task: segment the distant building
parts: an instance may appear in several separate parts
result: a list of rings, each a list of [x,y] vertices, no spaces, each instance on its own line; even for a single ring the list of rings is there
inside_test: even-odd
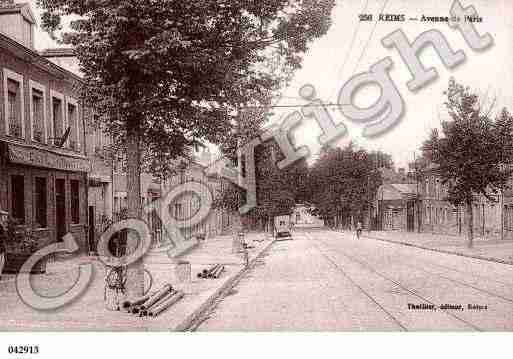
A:
[[[416,231],[460,235],[465,235],[468,227],[468,220],[465,206],[454,206],[447,201],[448,187],[442,183],[437,165],[431,164],[422,170],[416,183],[391,183],[380,186],[376,195],[378,228],[384,230]],[[475,236],[496,237],[501,236],[503,210],[502,212],[499,197],[496,202],[490,201],[480,195],[475,195],[473,207],[473,224]],[[513,217],[513,195],[510,200],[504,200],[504,211],[507,217],[509,207]],[[513,225],[510,225],[512,233]]]
[[[80,71],[79,62],[72,48],[51,48],[39,52],[41,56],[46,58],[54,63],[67,70],[81,77],[83,76],[83,73]]]
[[[316,228],[324,226],[324,221],[318,217],[311,214],[310,211],[310,205],[306,204],[296,204],[293,212],[291,216],[291,221],[295,228]]]
[[[379,187],[377,193],[377,203],[375,207],[378,211],[377,215],[379,226],[382,230],[401,230],[414,231],[415,203],[417,196],[417,189],[415,184],[409,184],[393,183],[391,184],[385,184]]]
[[[399,168],[396,170],[392,168],[387,168],[383,167],[379,169],[383,183],[389,183],[387,184],[393,183],[398,184],[411,183],[415,183],[415,181],[412,177],[411,173],[407,173],[404,168]]]
[[[174,187],[189,182],[199,182],[205,185],[205,191],[209,191],[213,200],[228,184],[227,180],[215,175],[211,175],[207,173],[205,164],[208,160],[208,156],[204,153],[196,159],[198,160],[187,161],[183,161],[181,165],[177,166],[177,174],[165,180],[163,184],[163,193],[166,194]],[[214,237],[220,235],[234,233],[241,229],[241,221],[239,213],[220,208],[211,208],[206,218],[199,223],[184,227],[182,232],[186,238],[190,238],[194,236],[201,235],[207,238]],[[199,209],[203,205],[202,200],[197,194],[191,193],[185,193],[185,194],[173,200],[170,204],[170,213],[176,220],[185,221],[185,224]]]

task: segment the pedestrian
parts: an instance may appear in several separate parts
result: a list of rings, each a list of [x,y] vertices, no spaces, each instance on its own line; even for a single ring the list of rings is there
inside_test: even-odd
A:
[[[6,244],[7,238],[7,229],[6,227],[7,223],[8,213],[0,209],[0,278],[1,280],[1,275],[4,267],[5,261]]]
[[[362,223],[359,221],[357,224],[356,231],[357,239],[360,239],[360,237],[362,233]]]

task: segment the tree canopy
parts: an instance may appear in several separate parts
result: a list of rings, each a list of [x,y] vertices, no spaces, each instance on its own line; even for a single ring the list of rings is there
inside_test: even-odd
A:
[[[63,43],[73,46],[83,74],[83,100],[97,115],[105,130],[127,154],[127,189],[128,217],[141,218],[140,176],[144,158],[150,162],[149,168],[158,171],[155,175],[162,177],[164,172],[175,165],[174,159],[183,154],[186,148],[199,141],[222,144],[238,133],[236,124],[240,109],[250,105],[258,106],[272,98],[292,71],[300,67],[301,59],[310,42],[326,33],[330,25],[330,15],[335,0],[252,0],[248,1],[214,0],[37,0],[37,4],[44,9],[42,25],[50,34],[57,35]],[[134,282],[138,284],[132,294],[140,295],[142,291],[142,269],[138,265],[127,276],[136,275]],[[63,30],[61,23],[65,17],[71,18],[70,27]],[[138,240],[132,238],[127,248],[134,249]]]
[[[334,218],[341,218],[346,220],[351,216],[362,216],[364,211],[369,209],[377,189],[381,183],[381,176],[377,166],[391,166],[391,157],[381,152],[369,152],[351,143],[343,148],[324,148],[319,157],[310,170],[309,179],[311,202],[316,207],[316,214],[331,222]]]
[[[451,79],[446,94],[447,98],[446,105],[450,119],[441,123],[441,133],[436,129],[432,130],[429,139],[425,141],[422,148],[424,156],[437,165],[443,183],[449,185],[448,200],[454,204],[466,204],[471,201],[474,195],[482,195],[489,200],[493,201],[497,199],[496,195],[505,187],[511,173],[505,164],[511,162],[512,158],[511,154],[512,144],[511,133],[513,133],[513,118],[505,108],[494,122],[489,115],[489,111],[481,107],[479,96],[468,87],[462,85]]]
[[[491,108],[484,108],[485,99],[481,98],[475,91],[451,79],[446,92],[446,106],[451,119],[441,122],[441,133],[436,129],[432,130],[429,139],[425,141],[422,148],[424,157],[437,165],[437,169],[442,181],[448,188],[447,200],[456,205],[463,205],[467,206],[469,242],[471,247],[473,236],[473,212],[472,207],[476,196],[481,196],[490,201],[497,201],[499,192],[505,188],[512,172],[509,165],[512,160],[512,149],[513,117],[505,108],[494,121],[490,115]]]
[[[310,42],[324,34],[330,26],[330,14],[334,0],[304,0],[300,1],[278,0],[238,1],[202,0],[179,1],[171,0],[117,0],[109,1],[87,0],[37,0],[45,11],[42,17],[42,26],[51,33],[59,35],[62,42],[72,45],[79,60],[85,83],[84,98],[99,113],[107,131],[122,144],[132,126],[140,133],[142,143],[149,153],[160,153],[152,158],[164,162],[182,154],[185,147],[200,139],[216,143],[228,143],[233,137],[234,120],[242,106],[265,105],[294,70],[300,67],[301,57]],[[62,17],[71,16],[70,28],[60,32]],[[151,166],[162,170],[162,164]]]

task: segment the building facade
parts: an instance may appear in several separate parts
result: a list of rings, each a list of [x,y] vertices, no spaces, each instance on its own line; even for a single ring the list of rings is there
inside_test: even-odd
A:
[[[429,165],[418,177],[418,182],[414,184],[385,184],[380,187],[377,193],[376,199],[382,221],[381,229],[388,230],[418,231],[438,234],[461,235],[467,235],[469,218],[465,206],[455,206],[447,201],[448,186],[443,184],[436,165]],[[473,228],[475,237],[487,237],[500,238],[503,234],[503,227],[506,231],[506,223],[510,224],[503,217],[507,218],[509,208],[513,219],[513,195],[508,199],[499,195],[496,201],[490,201],[480,195],[476,195],[473,204]]]
[[[201,223],[189,226],[187,224],[187,219],[192,218],[198,211],[202,203],[202,196],[209,195],[214,199],[228,184],[226,180],[216,175],[207,173],[207,166],[199,160],[185,161],[180,165],[176,175],[169,178],[164,181],[163,188],[164,195],[170,191],[175,187],[190,182],[198,182],[204,184],[203,189],[210,193],[201,193],[200,195],[193,193],[185,193],[172,201],[169,207],[170,215],[177,220],[184,221],[186,226],[181,230],[185,238],[191,238],[198,235],[202,237],[207,238],[234,233],[240,230],[242,227],[240,216],[238,212],[234,212],[221,208],[211,208],[207,215]]]
[[[41,246],[49,243],[61,241],[65,233],[72,233],[83,251],[87,250],[87,177],[90,167],[86,154],[84,123],[84,107],[79,98],[81,79],[70,72],[52,63],[34,51],[33,36],[35,23],[29,4],[14,4],[4,0],[0,5],[0,194],[0,207],[22,226],[33,231]]]
[[[415,227],[415,219],[417,216],[416,210],[417,188],[416,184],[392,183],[388,183],[380,186],[377,192],[377,204],[374,206],[378,212],[377,216],[379,228],[383,230],[395,230],[414,231]]]

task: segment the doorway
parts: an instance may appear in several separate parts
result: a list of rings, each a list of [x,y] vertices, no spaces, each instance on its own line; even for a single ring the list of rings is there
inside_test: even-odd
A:
[[[96,252],[96,242],[95,235],[96,231],[95,224],[95,207],[93,206],[89,206],[88,216],[89,222],[89,227],[88,225],[89,231],[88,235],[89,241],[89,252]]]
[[[415,209],[414,201],[408,201],[407,204],[406,208],[407,220],[407,231],[409,232],[413,232],[414,230],[414,218],[415,214],[414,207]]]
[[[55,179],[56,217],[56,227],[57,241],[62,243],[63,238],[66,233],[66,207],[65,184],[65,179]]]

